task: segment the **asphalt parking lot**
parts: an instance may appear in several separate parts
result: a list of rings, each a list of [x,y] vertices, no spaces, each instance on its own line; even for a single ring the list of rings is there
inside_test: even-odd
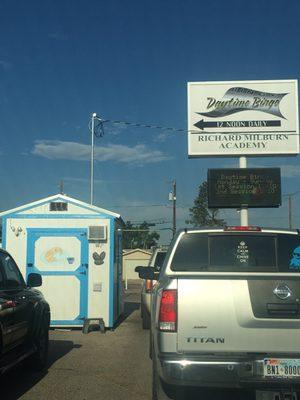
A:
[[[142,329],[140,314],[140,283],[135,283],[130,285],[125,297],[125,313],[124,318],[114,330],[110,330],[103,334],[99,332],[91,332],[85,336],[80,330],[50,330],[49,362],[47,370],[41,373],[32,373],[23,364],[0,378],[0,400],[103,400],[151,400],[152,366],[149,356],[149,332]],[[201,399],[206,400],[253,400],[253,394],[241,394],[223,391],[214,393],[208,392],[200,397],[197,389],[180,394],[180,399],[185,400]]]
[[[94,332],[84,335],[78,330],[50,331],[49,363],[48,368],[44,373],[32,373],[21,366],[12,371],[1,378],[0,399],[45,400],[83,400],[98,399],[147,400],[151,399],[151,365],[148,355],[148,340],[149,332],[142,330],[139,310],[140,288],[139,283],[130,286],[126,294],[125,313],[125,318],[114,331],[108,331],[104,334]]]

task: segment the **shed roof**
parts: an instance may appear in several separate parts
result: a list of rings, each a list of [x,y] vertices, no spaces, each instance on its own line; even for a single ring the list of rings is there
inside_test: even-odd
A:
[[[143,253],[147,255],[151,255],[152,253],[152,251],[151,250],[147,250],[138,248],[134,249],[124,249],[123,252],[123,256],[126,256],[134,253],[139,252]]]
[[[52,201],[63,201],[67,202],[72,203],[80,207],[80,206],[95,212],[100,213],[106,214],[115,218],[120,218],[120,214],[115,213],[99,207],[92,205],[71,197],[67,196],[63,194],[55,194],[57,195],[50,196],[21,206],[8,210],[4,211],[0,213],[0,218],[7,215],[14,213],[18,213]]]

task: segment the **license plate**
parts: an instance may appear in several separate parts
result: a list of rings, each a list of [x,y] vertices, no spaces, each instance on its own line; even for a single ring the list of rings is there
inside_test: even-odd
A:
[[[295,377],[300,377],[300,359],[277,359],[274,358],[270,359],[264,359],[264,376],[267,377],[280,377],[284,378]]]

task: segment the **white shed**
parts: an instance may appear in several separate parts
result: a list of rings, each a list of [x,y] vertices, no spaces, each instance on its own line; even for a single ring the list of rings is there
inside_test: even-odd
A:
[[[102,319],[106,327],[113,327],[116,321],[123,311],[122,268],[122,240],[121,231],[122,221],[119,214],[91,205],[65,195],[58,194],[0,213],[2,220],[2,247],[12,254],[25,278],[33,271],[42,275],[43,283],[40,289],[51,306],[51,325],[69,327],[83,326],[84,322],[90,319]]]

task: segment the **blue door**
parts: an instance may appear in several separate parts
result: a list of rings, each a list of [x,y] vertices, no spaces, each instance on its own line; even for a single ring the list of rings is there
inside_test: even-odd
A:
[[[83,325],[84,320],[87,316],[87,309],[88,261],[88,248],[87,233],[86,229],[28,229],[27,254],[27,262],[26,275],[32,272],[42,274],[43,284],[40,289],[49,303],[51,310],[51,326],[77,326]]]

